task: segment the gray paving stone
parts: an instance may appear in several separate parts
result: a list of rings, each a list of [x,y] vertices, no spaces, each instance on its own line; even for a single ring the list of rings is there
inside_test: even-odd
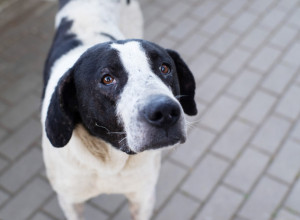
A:
[[[281,142],[287,133],[291,125],[289,122],[283,119],[279,118],[275,116],[270,116],[260,129],[253,139],[252,144],[265,151],[271,153],[269,154],[273,155],[280,145]]]
[[[200,2],[202,3],[198,5],[200,6],[195,7],[195,8],[192,12],[193,15],[200,20],[207,19],[211,14],[218,6],[218,3],[213,1],[203,1],[205,2]]]
[[[167,13],[162,13],[162,17],[171,22],[175,22],[179,21],[181,17],[189,11],[191,10],[191,6],[185,2],[184,2],[179,1],[174,4],[173,4],[168,7]]]
[[[300,140],[300,120],[297,120],[296,124],[292,130],[290,134],[290,136],[299,140]]]
[[[299,62],[297,58],[299,55],[300,57],[300,44],[299,42],[295,42],[297,43],[293,44],[287,52],[285,56],[283,57],[283,61],[284,61],[290,64],[296,66],[294,67],[299,67]]]
[[[2,190],[0,190],[0,206],[4,205],[9,198],[10,197],[7,193]]]
[[[278,94],[283,94],[283,90],[285,89],[287,85],[290,81],[295,73],[295,69],[290,67],[289,67],[279,64],[279,66],[278,64],[267,77],[262,84],[262,87],[267,89],[268,90]]]
[[[114,220],[132,220],[131,215],[129,210],[129,206],[127,202],[118,213],[113,219]]]
[[[85,207],[85,214],[86,220],[92,220],[99,219],[104,220],[108,219],[108,216],[99,210],[92,206],[88,204],[86,204]]]
[[[275,104],[276,98],[266,93],[261,91],[257,91],[247,104],[242,110],[239,115],[243,118],[244,118],[255,124],[260,124],[265,117],[269,112],[274,104]]]
[[[188,17],[184,17],[186,18],[181,19],[173,29],[168,32],[168,35],[173,38],[177,40],[184,39],[193,29],[197,27],[198,23],[194,20]]]
[[[161,206],[172,193],[173,191],[178,185],[182,180],[186,172],[184,169],[168,161],[167,161],[162,164],[160,175],[159,178],[157,185],[156,197],[155,210],[156,210],[161,207]]]
[[[215,135],[203,129],[199,128],[196,128],[192,130],[192,132],[188,135],[187,140],[188,141],[184,144],[179,146],[172,152],[171,157],[172,159],[176,160],[185,165],[189,167],[193,166],[197,160],[197,159],[201,157],[215,137]]]
[[[233,44],[237,41],[238,37],[237,35],[231,32],[227,31],[226,31],[222,33],[216,39],[209,47],[209,49],[216,53],[220,55],[224,55]]]
[[[47,203],[43,208],[43,211],[58,219],[65,219],[64,213],[63,212],[58,202],[56,194],[55,194],[53,198],[48,202]]]
[[[6,103],[5,105],[0,99],[0,115],[6,111],[8,107]],[[1,89],[1,85],[0,87]]]
[[[196,220],[207,220],[211,219],[216,220],[229,220],[234,214],[243,199],[243,195],[242,195],[227,188],[221,185],[212,196],[212,197],[208,202],[203,208],[203,209],[200,213],[196,218]]]
[[[289,183],[291,183],[296,177],[296,176],[300,170],[300,161],[298,156],[300,152],[300,144],[292,141],[287,141],[281,149],[280,151],[272,163],[268,171],[271,174]]]
[[[181,193],[180,192],[175,194],[165,208],[159,213],[155,219],[156,220],[165,220],[169,219],[176,220],[190,219],[200,204],[192,200]]]
[[[91,202],[95,205],[96,205],[100,207],[104,210],[112,214],[116,212],[116,211],[126,199],[123,195],[119,195],[113,194],[107,195],[103,194],[91,200]]]
[[[177,44],[177,42],[173,39],[169,37],[164,36],[164,37],[159,38],[158,42],[157,43],[161,46],[165,48],[175,48]],[[185,58],[184,56],[186,55],[179,52],[182,57]]]
[[[200,81],[206,74],[208,74],[211,69],[215,64],[218,60],[218,58],[208,53],[202,53],[193,59],[189,66],[191,70],[194,74],[196,81]]]
[[[248,70],[244,70],[232,83],[231,85],[228,89],[228,93],[233,95],[243,100],[247,98],[251,93],[260,81],[262,77],[262,76],[256,73],[252,72]]]
[[[241,49],[237,47],[226,56],[223,60],[219,66],[220,69],[231,75],[235,75],[240,71],[242,67],[246,62],[250,56],[250,53]]]
[[[38,111],[40,104],[40,98],[35,96],[29,95],[31,96],[28,96],[23,99],[12,108],[11,107],[10,111],[5,114],[4,117],[0,118],[0,123],[4,126],[9,129],[16,129],[30,116],[35,112]]]
[[[300,75],[299,75],[296,80],[296,82],[300,83]]]
[[[279,56],[281,52],[278,50],[274,49],[270,47],[265,47],[250,61],[249,66],[258,70],[262,72],[262,73],[266,73],[274,63]]]
[[[234,20],[230,27],[231,28],[241,34],[247,31],[251,25],[255,22],[258,17],[252,13],[251,13],[247,11],[245,12],[240,14],[240,16]]]
[[[0,149],[1,153],[2,153],[6,156],[11,159],[14,159],[27,149],[41,134],[41,126],[39,122],[32,120],[30,120],[18,130],[2,143],[1,142]]]
[[[0,172],[5,168],[8,166],[8,161],[7,161],[4,159],[0,158]]]
[[[235,120],[227,129],[219,139],[214,145],[211,150],[222,155],[232,160],[236,157],[238,153],[242,150],[244,146],[252,134],[254,130],[254,128],[238,120]]]
[[[229,97],[223,95],[215,101],[213,105],[208,110],[204,115],[202,118],[201,123],[206,126],[218,132],[222,130],[224,127],[230,120],[236,112],[237,110],[240,105],[240,103],[233,99]]]
[[[178,50],[179,51],[181,55],[183,55],[188,58],[191,58],[197,55],[197,51],[198,51],[205,45],[208,40],[208,38],[199,32],[199,31],[192,34],[179,45]]]
[[[153,41],[163,33],[167,30],[170,25],[168,23],[164,22],[160,22],[160,21],[155,19],[154,21],[149,24],[145,30],[145,39],[148,40]]]
[[[285,204],[288,208],[293,210],[299,213],[300,213],[300,205],[299,207],[300,201],[300,179],[299,177],[297,181],[296,181],[294,186],[291,192],[290,192]]]
[[[23,185],[29,180],[42,168],[43,164],[42,154],[40,150],[34,148],[20,159],[16,162],[2,175],[1,176],[0,181],[0,185],[4,187],[6,189],[11,192],[16,192]]]
[[[277,32],[276,32],[274,36],[272,37],[270,42],[275,45],[280,47],[283,48],[287,47],[290,42],[296,37],[297,33],[297,29],[292,28],[284,25],[284,26],[280,27],[282,28]]]
[[[4,206],[0,211],[1,218],[4,220],[12,220],[10,219],[19,220],[23,220],[29,217],[34,211],[38,209],[41,204],[49,197],[52,192],[52,191],[49,185],[44,181],[43,181],[38,178],[36,178],[30,183],[19,193]]]
[[[20,99],[26,95],[31,91],[38,85],[41,85],[40,79],[36,77],[32,74],[28,75],[27,75],[19,80],[13,84],[8,88],[4,91],[0,93],[2,94],[0,96],[11,103],[15,103],[20,100]]]
[[[254,11],[254,12],[261,13],[265,11],[272,3],[274,1],[266,0],[261,0],[259,1],[253,1],[250,7],[250,9]]]
[[[293,14],[291,16],[288,20],[288,23],[292,24],[299,28],[300,28],[299,20],[300,18],[300,8],[296,8],[298,9],[294,10]]]
[[[276,112],[281,114],[287,117],[292,119],[296,119],[300,112],[300,102],[297,101],[300,95],[300,87],[296,86],[290,86],[287,91],[282,98],[278,104],[276,108]]]
[[[246,193],[248,193],[250,189],[258,178],[265,168],[270,158],[267,156],[257,151],[250,148],[248,148],[238,159],[232,168],[229,172],[224,180],[224,182]]]
[[[7,136],[8,132],[2,128],[0,126],[0,140],[4,139],[5,136]]]
[[[204,24],[201,30],[210,35],[211,36],[215,35],[217,33],[227,24],[228,20],[229,19],[219,14],[215,14],[213,17]]]
[[[148,24],[157,17],[158,17],[161,12],[162,9],[159,5],[155,4],[149,4],[145,7],[142,7],[143,16],[145,23],[145,29],[149,28],[148,27]]]
[[[208,196],[216,185],[222,176],[224,172],[227,168],[229,163],[217,157],[210,154],[208,154],[195,169],[193,172],[184,183],[181,188],[184,191],[189,194],[198,198],[202,201],[206,200]]]
[[[42,213],[38,213],[35,215],[34,216],[31,220],[53,220],[53,219],[46,215]]]
[[[228,15],[233,16],[235,15],[242,10],[242,9],[247,3],[247,1],[233,0],[229,1],[228,2],[222,9],[222,12],[226,13]]]
[[[300,216],[298,216],[284,209],[283,209],[279,211],[279,213],[274,220],[300,220]]]
[[[297,3],[297,1],[291,0],[287,0],[283,1],[279,1],[277,7],[280,8],[287,10],[289,10],[295,7]]]
[[[287,14],[283,11],[278,9],[279,8],[275,8],[267,13],[263,18],[261,22],[261,24],[272,29],[273,29],[278,26],[283,19],[284,19]]]
[[[280,203],[284,196],[287,191],[287,187],[267,177],[263,177],[259,183],[255,188],[252,194],[251,194],[239,213],[239,215],[248,219],[252,219],[269,220],[276,209]]]
[[[227,84],[229,81],[229,77],[216,73],[211,73],[197,88],[197,92],[196,96],[205,101],[209,103],[213,101],[213,100],[223,89]]]
[[[242,45],[253,51],[260,47],[267,37],[269,33],[268,31],[260,27],[256,26],[252,31],[245,36],[244,40],[242,40],[241,45]]]

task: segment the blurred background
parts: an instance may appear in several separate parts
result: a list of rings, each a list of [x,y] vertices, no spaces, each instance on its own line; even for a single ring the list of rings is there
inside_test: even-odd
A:
[[[173,150],[164,152],[163,164],[157,190],[157,199],[153,220],[300,220],[300,70],[300,0],[141,0],[145,21],[145,39],[155,42],[165,47],[177,50],[188,63],[195,76],[197,83],[197,91],[196,96],[199,113],[197,117],[189,117],[189,137],[187,142]],[[43,65],[54,34],[54,17],[58,4],[54,1],[30,0],[1,0],[0,5],[0,220],[60,220],[64,219],[54,193],[48,183],[45,175],[40,145],[41,128],[39,121],[39,112]],[[88,220],[130,220],[126,199],[122,196],[114,195],[110,196],[104,195],[87,202],[86,215]]]

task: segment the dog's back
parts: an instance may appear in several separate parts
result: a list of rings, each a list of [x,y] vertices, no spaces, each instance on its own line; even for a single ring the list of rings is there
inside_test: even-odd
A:
[[[85,50],[95,44],[111,40],[121,40],[127,38],[142,38],[142,27],[143,21],[140,9],[138,3],[134,1],[99,0],[59,0],[59,11],[56,16],[55,26],[56,32],[48,57],[45,64],[44,73],[44,87],[45,89],[54,66],[55,62],[76,48],[81,47]],[[78,58],[79,57],[75,55],[69,67],[71,67]],[[65,72],[68,66],[60,71]]]

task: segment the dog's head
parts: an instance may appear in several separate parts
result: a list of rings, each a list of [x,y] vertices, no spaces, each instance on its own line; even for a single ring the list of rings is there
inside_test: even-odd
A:
[[[64,147],[71,138],[73,130],[78,123],[82,123],[91,135],[101,138],[115,147],[129,154],[176,144],[185,141],[186,135],[184,112],[189,115],[195,115],[197,111],[194,99],[195,89],[195,79],[185,63],[175,51],[166,50],[153,43],[140,40],[128,40],[104,43],[95,46],[86,51],[75,64],[60,80],[51,99],[46,120],[46,134],[54,147]]]

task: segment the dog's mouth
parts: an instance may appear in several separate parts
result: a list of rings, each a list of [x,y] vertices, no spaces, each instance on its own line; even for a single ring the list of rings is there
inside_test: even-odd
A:
[[[168,137],[164,139],[160,140],[153,140],[151,143],[139,148],[138,151],[138,152],[142,152],[148,150],[153,150],[165,148],[174,146],[176,144],[182,144],[186,141],[186,137],[184,136],[180,136],[182,137]]]
[[[136,138],[133,142],[128,137],[127,144],[128,146],[121,148],[121,150],[128,154],[137,153],[143,152],[149,150],[156,150],[173,146],[180,143],[181,144],[185,142],[186,140],[186,131],[183,129],[179,129],[177,126],[177,129],[170,129],[170,131],[165,131],[165,129],[159,129],[151,127],[144,135],[140,134],[138,141]]]

